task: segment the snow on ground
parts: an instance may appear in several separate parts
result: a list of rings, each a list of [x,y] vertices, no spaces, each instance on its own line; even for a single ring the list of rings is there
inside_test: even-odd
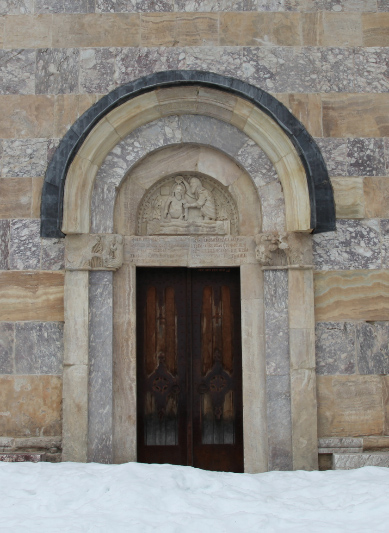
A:
[[[192,533],[285,532],[311,533],[322,532],[389,532],[389,469],[372,467],[348,471],[308,472],[273,472],[254,475],[210,472],[188,467],[131,463],[119,465],[82,464],[74,463],[0,463],[0,532],[14,533],[99,532],[109,533],[124,532]]]

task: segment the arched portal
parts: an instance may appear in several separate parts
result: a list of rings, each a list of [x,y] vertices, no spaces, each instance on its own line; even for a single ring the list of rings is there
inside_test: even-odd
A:
[[[76,123],[60,145],[47,172],[42,201],[42,236],[66,234],[64,413],[64,459],[106,462],[136,461],[136,272],[139,267],[239,268],[242,345],[244,466],[249,473],[271,469],[316,468],[317,460],[312,262],[310,232],[334,229],[334,208],[332,192],[320,152],[302,125],[271,96],[242,82],[207,73],[159,73],[118,89],[97,103]],[[188,184],[194,177],[214,204],[205,218],[195,197],[188,196],[181,208],[190,203],[197,212],[172,225],[168,202],[178,178]]]

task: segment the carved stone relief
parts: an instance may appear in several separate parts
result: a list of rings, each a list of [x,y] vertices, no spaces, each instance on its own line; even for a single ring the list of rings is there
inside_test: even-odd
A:
[[[228,192],[212,178],[192,174],[183,176],[182,174],[162,179],[147,191],[140,205],[138,216],[138,235],[194,235],[198,234],[231,235],[238,235],[238,212],[234,201]]]
[[[311,236],[305,233],[283,232],[284,233],[273,232],[269,233],[262,233],[255,236],[256,246],[255,252],[257,261],[264,267],[300,266],[309,267],[313,264]]]
[[[123,236],[114,234],[91,234],[89,235],[84,234],[80,235],[67,235],[66,240],[65,267],[68,270],[116,270],[121,267],[123,260]]]

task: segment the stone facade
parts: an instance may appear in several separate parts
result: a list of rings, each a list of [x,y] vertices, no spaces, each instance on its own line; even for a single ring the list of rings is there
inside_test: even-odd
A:
[[[77,362],[63,349],[65,268],[63,239],[41,239],[39,233],[40,200],[44,173],[59,141],[77,118],[106,93],[124,83],[155,72],[176,69],[206,70],[240,79],[268,91],[287,106],[314,137],[325,159],[334,189],[337,214],[337,231],[312,236],[315,298],[318,431],[319,438],[359,437],[377,439],[375,451],[385,449],[389,428],[389,205],[389,126],[388,117],[389,5],[382,0],[255,0],[181,1],[95,0],[59,1],[5,0],[0,3],[0,283],[0,387],[5,414],[0,414],[0,447],[4,452],[37,451],[57,459],[62,436],[62,378],[81,384],[87,379],[82,349]],[[285,221],[285,195],[272,163],[253,141],[231,125],[214,118],[186,114],[161,118],[138,128],[111,150],[100,167],[92,198],[92,207],[111,197],[124,174],[150,151],[187,143],[206,145],[234,159],[252,178],[262,202],[262,231],[282,231]],[[312,369],[309,363],[300,368],[290,357],[291,319],[284,304],[290,281],[285,270],[266,270],[264,295],[265,351],[276,355],[265,361],[267,386],[270,469],[290,469],[298,465],[289,436],[298,399],[291,392],[291,382]],[[109,272],[92,272],[89,291],[90,300],[109,293]],[[92,436],[88,456],[110,460],[109,437]],[[92,233],[113,233],[115,228],[103,226],[112,215],[92,209]],[[87,272],[78,271],[65,274],[77,290],[86,291]],[[90,339],[93,355],[90,380],[100,367],[99,351],[93,347],[103,341],[96,337]],[[63,402],[65,412],[71,401],[86,413],[85,399],[74,397]],[[84,315],[80,312],[80,329],[72,347],[82,338]],[[105,436],[111,430],[103,420],[98,427]],[[98,324],[104,317],[91,316],[92,323]],[[343,459],[346,467],[361,462]],[[334,468],[343,463],[335,456]],[[126,143],[137,149],[126,152]],[[96,404],[102,400],[96,390]],[[70,429],[64,428],[65,441]]]

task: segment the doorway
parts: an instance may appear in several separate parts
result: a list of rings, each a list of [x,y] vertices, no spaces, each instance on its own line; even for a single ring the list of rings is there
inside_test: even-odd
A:
[[[187,465],[209,470],[243,472],[242,362],[241,351],[240,282],[239,268],[137,268],[137,454],[139,462]]]

